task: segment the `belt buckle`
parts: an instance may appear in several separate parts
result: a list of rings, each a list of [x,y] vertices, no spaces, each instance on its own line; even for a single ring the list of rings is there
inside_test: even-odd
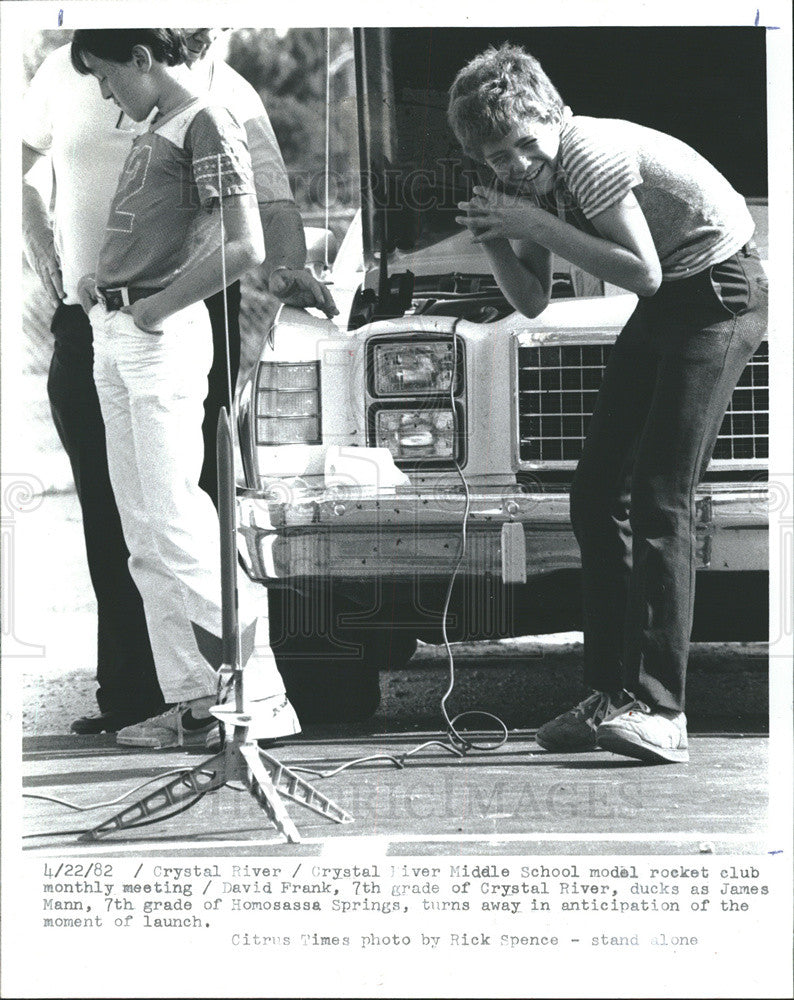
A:
[[[123,306],[130,306],[129,289],[125,286],[122,287],[104,288],[106,295],[115,298],[117,295],[122,307]],[[104,299],[106,307],[112,310],[113,307],[108,305],[107,297]]]

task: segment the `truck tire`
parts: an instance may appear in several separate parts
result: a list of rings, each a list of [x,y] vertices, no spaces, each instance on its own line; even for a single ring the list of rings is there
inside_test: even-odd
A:
[[[765,571],[717,572],[704,570],[697,573],[694,619],[692,641],[751,642],[766,642],[769,638],[769,574]]]

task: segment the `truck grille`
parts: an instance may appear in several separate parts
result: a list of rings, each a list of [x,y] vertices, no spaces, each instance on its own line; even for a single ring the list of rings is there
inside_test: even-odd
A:
[[[611,345],[518,346],[519,429],[519,454],[521,462],[565,464],[578,462]],[[741,376],[722,424],[713,456],[714,461],[752,462],[769,458],[768,344],[761,345]]]

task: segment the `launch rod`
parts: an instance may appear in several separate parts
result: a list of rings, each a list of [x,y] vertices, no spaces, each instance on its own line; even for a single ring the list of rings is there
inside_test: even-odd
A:
[[[238,613],[235,482],[234,471],[232,435],[227,409],[222,407],[219,414],[217,429],[218,510],[220,526],[223,664],[232,668],[235,694],[235,709],[238,713],[243,711],[243,681],[240,652],[238,621]]]

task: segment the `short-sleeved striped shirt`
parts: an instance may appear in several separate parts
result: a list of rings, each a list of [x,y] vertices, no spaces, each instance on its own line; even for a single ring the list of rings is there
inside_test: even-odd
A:
[[[135,138],[113,198],[97,270],[97,285],[110,287],[125,286],[167,287],[202,247],[221,238],[217,219],[211,219],[205,210],[217,196],[256,195],[252,167],[244,129],[226,108],[207,105],[205,100],[196,100],[184,109],[151,126],[148,131]],[[208,232],[208,226],[215,226],[215,232]]]
[[[664,133],[626,121],[574,116],[567,109],[561,133],[558,176],[554,202],[546,205],[579,229],[595,233],[591,220],[633,191],[645,215],[661,263],[663,280],[669,281],[687,278],[731,256],[750,240],[755,228],[744,199],[706,159],[681,141]]]

